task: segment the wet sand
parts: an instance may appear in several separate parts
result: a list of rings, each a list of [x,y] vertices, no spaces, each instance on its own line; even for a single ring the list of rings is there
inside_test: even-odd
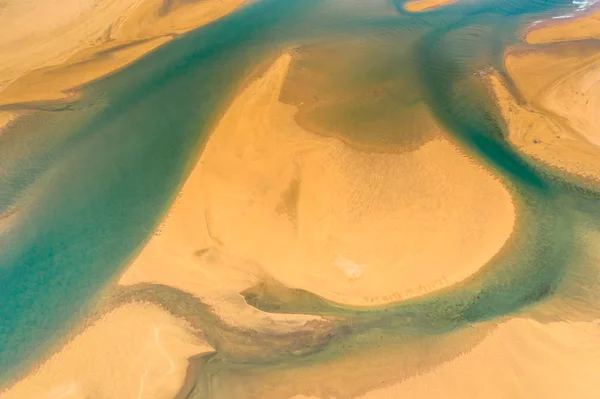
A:
[[[596,39],[600,38],[600,12],[595,12],[578,18],[573,18],[562,20],[555,20],[547,23],[541,27],[532,29],[526,33],[525,37],[527,42],[531,44],[538,44],[575,41],[590,39]]]
[[[485,339],[471,350],[440,366],[431,371],[410,378],[394,386],[370,392],[359,399],[381,399],[405,397],[423,399],[435,397],[454,398],[563,398],[574,397],[584,399],[595,399],[598,394],[596,387],[597,372],[600,367],[600,331],[597,322],[559,322],[546,324],[523,318],[515,318],[504,322],[492,330]]]
[[[183,383],[188,365],[188,357],[212,351],[211,347],[194,333],[188,324],[155,305],[143,303],[129,303],[109,312],[77,335],[66,345],[27,377],[0,394],[4,399],[41,398],[159,398],[174,397]]]
[[[132,302],[110,310],[1,396],[9,398],[38,397],[174,397],[184,383],[186,368],[193,356],[218,350],[225,368],[213,375],[218,392],[234,392],[245,397],[270,398],[283,391],[312,393],[295,399],[317,398],[322,385],[331,384],[346,397],[360,391],[364,398],[427,397],[592,397],[599,356],[600,339],[596,322],[548,323],[516,318],[437,335],[423,326],[424,341],[409,342],[402,334],[386,343],[385,335],[395,322],[381,318],[383,323],[368,330],[347,330],[357,341],[334,340],[323,357],[310,358],[271,341],[276,334],[317,331],[311,323],[325,319],[311,315],[266,313],[248,305],[239,292],[273,278],[287,287],[304,289],[341,304],[368,307],[422,296],[471,277],[503,250],[515,224],[515,205],[504,183],[458,145],[437,124],[423,104],[417,106],[423,121],[419,128],[429,129],[414,149],[367,148],[336,137],[316,134],[298,125],[297,107],[280,102],[280,94],[293,58],[286,53],[239,93],[218,123],[201,156],[157,230],[108,293],[144,285],[170,287],[201,299],[224,323],[237,327],[241,343],[234,341],[229,349],[200,340],[197,327],[150,303]],[[495,73],[488,75],[508,124],[511,141],[527,153],[542,159],[553,159],[556,164],[594,177],[595,109],[596,56],[590,54],[581,70],[582,55],[572,56],[512,52],[506,64],[526,102],[518,102]],[[7,88],[7,101],[30,101],[18,85],[34,85],[41,90],[30,98],[56,99],[66,95],[58,85],[35,83],[57,76],[71,88],[102,75],[101,70],[122,67],[131,57],[162,44],[166,36],[121,47],[106,44],[110,61],[99,55],[98,47],[86,50],[57,69],[36,70]],[[285,353],[280,358],[265,356],[266,364],[242,363],[248,357],[244,345],[258,336],[254,332],[267,334],[259,350]],[[274,379],[260,380],[261,366],[273,373]],[[245,391],[245,384],[258,386],[263,395]],[[76,60],[87,60],[96,67],[92,72]],[[335,351],[338,341],[342,354],[321,361]],[[236,386],[218,384],[232,376]],[[301,363],[278,361],[288,355]],[[361,340],[372,345],[362,353]],[[240,358],[227,358],[234,351],[240,351]]]
[[[0,105],[32,101],[51,100],[67,97],[70,91],[81,85],[110,73],[132,62],[157,47],[171,40],[174,36],[208,23],[223,16],[241,5],[243,0],[183,2],[165,2],[156,0],[100,1],[70,1],[61,3],[61,8],[50,3],[37,0],[25,2],[10,1],[6,3],[0,16]]]
[[[14,119],[15,121],[16,117],[15,113],[7,111],[0,111],[0,134]]]
[[[420,12],[429,10],[437,8],[457,1],[459,0],[412,0],[404,3],[404,9],[409,12]]]
[[[499,181],[465,155],[438,130],[433,139],[414,152],[400,153],[365,152],[351,147],[335,138],[326,138],[303,130],[294,122],[295,107],[281,103],[278,99],[291,59],[286,53],[261,78],[254,81],[235,99],[209,139],[201,158],[159,230],[121,279],[120,284],[133,284],[141,282],[164,283],[200,295],[220,289],[234,297],[245,287],[268,275],[291,288],[301,288],[340,303],[367,306],[392,302],[423,295],[463,280],[484,266],[502,247],[512,230],[515,216],[511,197]],[[215,249],[236,265],[240,278],[235,281],[198,266],[213,261]],[[212,280],[209,284],[199,282],[199,270]]]
[[[489,78],[508,129],[508,137],[511,143],[524,153],[546,163],[586,178],[600,179],[600,161],[598,161],[598,147],[600,140],[597,127],[600,120],[596,111],[600,102],[600,59],[595,46],[565,44],[534,51],[527,48],[509,50],[505,58],[506,69],[523,101],[518,101],[498,76],[492,73]]]

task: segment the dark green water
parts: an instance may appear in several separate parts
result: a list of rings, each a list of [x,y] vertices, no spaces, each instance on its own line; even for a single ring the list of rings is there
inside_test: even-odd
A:
[[[368,41],[370,46],[404,46],[410,68],[398,68],[395,57],[367,60],[377,66],[382,75],[364,76],[364,83],[411,72],[416,89],[439,121],[469,150],[505,178],[521,208],[516,232],[511,239],[510,247],[468,281],[429,297],[379,309],[365,310],[340,307],[303,292],[289,291],[285,287],[263,286],[245,293],[250,304],[268,311],[338,315],[341,319],[338,334],[314,346],[298,360],[285,350],[273,352],[269,362],[309,364],[338,354],[345,345],[371,346],[376,336],[394,343],[398,336],[440,334],[519,311],[554,295],[572,295],[569,284],[596,284],[595,275],[585,274],[585,247],[578,240],[582,228],[597,229],[600,224],[596,195],[527,162],[503,142],[501,126],[481,80],[474,73],[489,66],[500,68],[503,48],[518,41],[518,29],[529,22],[577,8],[570,1],[466,0],[438,11],[416,15],[404,14],[400,1],[387,1],[262,0],[214,23],[179,38],[118,73],[85,88],[83,100],[68,104],[33,104],[11,107],[35,110],[0,136],[0,211],[15,209],[14,223],[0,238],[0,378],[5,380],[40,356],[44,350],[86,312],[98,292],[127,264],[151,234],[199,154],[207,134],[238,87],[258,64],[290,47],[358,38]],[[259,359],[248,355],[243,363],[250,369],[262,370]],[[197,387],[210,396],[209,383]],[[555,317],[574,317],[572,311]]]

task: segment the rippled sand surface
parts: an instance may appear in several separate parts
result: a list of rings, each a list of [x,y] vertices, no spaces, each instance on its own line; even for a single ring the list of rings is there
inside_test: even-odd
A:
[[[600,369],[600,171],[599,66],[595,11],[592,2],[503,0],[405,1],[286,0],[66,2],[59,9],[51,1],[0,2],[0,118],[0,379],[1,398],[214,398],[218,399],[557,398],[599,398],[596,380]]]

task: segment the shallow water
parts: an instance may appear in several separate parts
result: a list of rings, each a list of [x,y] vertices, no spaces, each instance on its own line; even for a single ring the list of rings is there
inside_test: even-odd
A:
[[[585,268],[587,248],[577,239],[583,230],[600,228],[598,195],[527,161],[504,143],[500,120],[477,72],[491,66],[501,70],[503,48],[519,41],[518,30],[532,21],[566,13],[579,7],[568,1],[490,0],[466,0],[430,13],[409,15],[402,11],[401,1],[263,0],[250,5],[221,20],[183,36],[118,73],[84,88],[82,99],[68,103],[27,105],[31,112],[0,137],[1,212],[16,210],[6,231],[0,233],[0,378],[7,379],[36,359],[88,310],[96,295],[131,260],[155,228],[199,154],[209,132],[240,85],[255,69],[288,48],[299,48],[295,64],[330,79],[303,92],[286,85],[281,100],[298,105],[315,96],[329,95],[324,107],[306,110],[306,123],[364,143],[375,142],[406,150],[430,138],[410,135],[396,124],[419,122],[410,106],[423,101],[442,125],[475,157],[502,176],[519,205],[517,228],[503,252],[468,281],[425,297],[374,309],[356,309],[327,302],[308,293],[268,284],[245,293],[248,303],[268,311],[338,315],[336,327],[319,342],[308,344],[301,356],[290,355],[288,342],[275,343],[267,358],[245,351],[232,363],[217,355],[200,361],[211,363],[191,389],[200,397],[237,397],[240,393],[226,390],[228,378],[269,378],[275,363],[285,369],[316,364],[324,358],[334,359],[342,353],[377,353],[377,349],[419,339],[424,342],[477,322],[493,320],[556,296],[568,302],[583,285],[595,288],[597,276]],[[585,313],[565,311],[556,318],[597,317],[598,310]],[[223,345],[223,353],[236,354],[236,344]],[[205,376],[220,369],[219,384]],[[209,336],[218,334],[206,320],[203,326]],[[292,69],[290,81],[303,78]]]

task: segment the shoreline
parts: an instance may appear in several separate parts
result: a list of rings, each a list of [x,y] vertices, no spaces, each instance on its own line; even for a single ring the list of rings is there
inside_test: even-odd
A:
[[[572,43],[555,43],[541,50],[528,45],[508,49],[504,56],[505,69],[515,88],[518,92],[518,98],[510,91],[504,79],[495,71],[487,72],[485,78],[506,125],[507,140],[520,152],[534,159],[544,165],[552,167],[583,180],[584,185],[598,183],[600,179],[600,162],[597,161],[600,139],[596,131],[597,118],[594,110],[600,97],[597,83],[600,79],[600,58],[597,54],[596,44],[591,43],[576,42]]]
[[[568,18],[557,18],[542,20],[525,28],[521,34],[522,39],[525,43],[538,45],[556,43],[596,39],[600,37],[600,4],[596,4],[588,9],[577,11]]]
[[[133,263],[121,277],[120,283],[130,285],[138,282],[147,281],[155,283],[169,281],[168,285],[192,293],[200,293],[198,287],[189,286],[194,279],[191,271],[199,266],[193,266],[207,256],[223,256],[221,252],[226,251],[234,262],[241,262],[238,269],[255,276],[245,282],[245,287],[257,282],[261,274],[265,272],[289,287],[306,289],[333,301],[355,306],[379,305],[422,295],[448,286],[472,275],[475,270],[464,271],[455,276],[445,275],[428,278],[411,286],[393,285],[381,292],[381,281],[378,275],[386,272],[370,272],[376,265],[360,265],[364,262],[352,258],[364,256],[357,253],[351,257],[339,254],[332,257],[331,250],[324,248],[315,252],[309,249],[301,250],[304,245],[319,246],[326,244],[316,242],[303,244],[304,237],[309,237],[308,229],[313,222],[306,223],[296,219],[301,214],[309,212],[308,203],[304,205],[303,193],[325,189],[316,181],[309,183],[312,179],[306,180],[310,176],[317,176],[323,173],[312,169],[312,163],[316,166],[318,157],[329,156],[358,157],[355,162],[360,162],[358,158],[362,158],[366,161],[380,163],[383,168],[407,168],[412,161],[423,164],[430,155],[417,155],[418,149],[414,155],[392,153],[388,154],[377,154],[354,150],[334,138],[323,137],[302,130],[294,121],[295,107],[280,103],[278,99],[278,93],[286,74],[287,66],[291,62],[290,55],[284,55],[262,77],[253,80],[234,101],[210,136],[196,167],[190,174],[180,194],[154,235]],[[237,142],[232,149],[239,145],[241,138],[230,134],[234,132],[239,123],[243,123],[248,129],[253,129],[254,123],[252,115],[264,115],[262,123],[273,124],[273,128],[283,132],[274,136],[269,127],[262,133],[257,132],[254,142],[258,143],[256,148],[246,147],[246,151],[258,151],[256,156],[264,151],[273,154],[270,150],[260,148],[268,142],[275,142],[281,155],[266,157],[274,159],[264,162],[285,162],[287,166],[283,164],[267,168],[274,170],[279,170],[286,181],[273,180],[270,184],[275,191],[271,193],[265,193],[262,201],[272,204],[274,213],[267,209],[248,210],[243,212],[258,212],[250,219],[258,218],[263,221],[257,224],[268,225],[271,233],[264,231],[266,235],[274,234],[284,240],[276,246],[287,249],[288,253],[297,256],[304,252],[312,253],[311,259],[297,260],[311,267],[324,267],[335,275],[342,274],[335,278],[324,275],[316,269],[311,272],[307,270],[299,275],[293,270],[302,270],[291,266],[286,267],[292,274],[282,273],[281,267],[274,269],[267,265],[272,262],[281,265],[277,260],[281,255],[279,251],[272,253],[252,253],[252,248],[262,248],[265,244],[258,242],[242,244],[250,238],[236,238],[222,230],[221,224],[235,213],[241,211],[240,204],[232,203],[226,208],[219,204],[228,202],[231,195],[240,196],[247,189],[244,183],[240,182],[231,187],[231,194],[227,194],[231,183],[219,180],[226,175],[225,171],[218,172],[214,167],[220,168],[228,163],[235,165],[241,161],[231,157],[227,143]],[[490,179],[490,187],[502,187],[501,183],[481,166],[473,162],[467,155],[460,153],[459,148],[439,137],[424,145],[435,153],[442,152],[448,156],[458,156],[455,160],[465,171],[469,170],[477,179]],[[509,238],[514,224],[514,205],[511,197],[504,187],[502,193],[506,193],[506,212],[510,208],[511,218],[503,218],[505,222],[501,235],[505,236],[501,243],[492,245],[497,248],[479,260],[481,255],[472,255],[471,260],[478,270],[500,250]],[[155,265],[157,261],[162,263],[174,255],[187,265],[183,271],[188,277],[176,277]],[[240,163],[241,170],[247,169],[250,174],[245,180],[254,179],[253,174],[257,173],[256,178],[267,171],[261,165],[251,163],[244,166]],[[364,273],[376,279],[362,288],[367,290],[362,293],[361,288]],[[333,290],[338,292],[347,288],[356,293],[351,296],[332,294]],[[432,168],[430,173],[439,173],[441,167],[434,163],[427,167]],[[352,188],[348,187],[341,190],[338,196],[347,191],[351,192],[360,187]],[[396,166],[384,166],[391,162],[401,162]],[[272,178],[265,175],[261,179],[265,179],[263,185]],[[355,239],[341,235],[338,239]],[[341,181],[349,182],[345,177],[340,176]],[[337,288],[327,288],[332,282]],[[242,122],[238,119],[243,115],[246,119]],[[373,247],[374,253],[387,251],[380,251]],[[238,230],[246,230],[240,224]],[[196,221],[195,226],[191,224],[192,219]],[[289,285],[293,281],[302,283]],[[414,229],[420,223],[415,221]],[[314,204],[318,209],[323,205]],[[239,285],[238,292],[244,288]],[[406,216],[399,216],[401,221]],[[316,234],[317,239],[323,234]],[[306,161],[311,163],[302,166]],[[260,104],[260,108],[252,108]],[[325,292],[317,287],[325,288]],[[220,306],[215,302],[212,306]],[[316,156],[315,161],[309,160]],[[354,211],[348,210],[348,215]],[[434,223],[429,220],[426,224]],[[256,172],[251,171],[256,168]]]
[[[413,13],[423,12],[432,10],[440,8],[444,6],[452,4],[457,2],[460,0],[409,0],[403,4],[403,9],[408,12]]]
[[[88,83],[106,76],[128,65],[169,41],[176,35],[184,33],[214,21],[244,5],[245,0],[208,1],[179,4],[166,10],[159,0],[132,0],[132,4],[111,0],[95,3],[91,1],[75,5],[83,10],[78,14],[66,6],[64,10],[52,11],[42,9],[37,13],[45,15],[32,15],[32,21],[20,27],[16,25],[4,41],[0,41],[0,51],[11,55],[0,70],[5,80],[0,83],[0,105],[8,105],[45,100],[54,100],[70,97],[73,91]],[[11,18],[18,21],[21,13],[32,13],[28,8],[20,10],[18,5],[10,4],[5,18],[12,22]],[[39,27],[35,26],[35,17],[48,19]],[[52,20],[57,25],[52,27]]]

